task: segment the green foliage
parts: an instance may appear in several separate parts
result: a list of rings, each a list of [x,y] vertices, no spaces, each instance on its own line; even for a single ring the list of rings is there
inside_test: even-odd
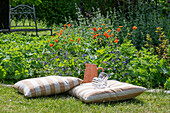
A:
[[[169,90],[170,88],[170,76],[165,83],[164,86],[165,89]]]
[[[138,85],[147,85],[149,87],[161,87],[165,82],[170,74],[169,68],[167,64],[166,60],[162,59],[160,61],[156,55],[151,55],[151,52],[148,52],[148,50],[144,48],[143,48],[137,54],[136,53],[137,57],[130,61],[129,66],[129,70],[128,70],[131,76],[129,76],[127,82],[129,82]]]

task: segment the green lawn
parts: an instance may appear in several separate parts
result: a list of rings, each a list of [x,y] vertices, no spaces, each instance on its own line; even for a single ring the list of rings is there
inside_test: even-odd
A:
[[[0,86],[0,112],[2,113],[6,112],[19,113],[33,113],[37,112],[42,113],[51,113],[55,112],[60,113],[80,113],[84,112],[99,113],[111,113],[109,112],[118,113],[124,112],[135,113],[152,113],[156,112],[161,113],[166,113],[170,112],[170,95],[162,93],[144,93],[137,97],[133,99],[124,101],[116,102],[101,103],[87,104],[74,97],[70,96],[66,94],[55,95],[53,96],[34,98],[26,98],[21,94],[17,92],[17,91],[10,87],[5,87],[1,85]]]

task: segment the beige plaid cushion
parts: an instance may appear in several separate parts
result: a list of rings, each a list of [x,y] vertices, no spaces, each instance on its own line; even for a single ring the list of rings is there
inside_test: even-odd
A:
[[[14,84],[13,87],[20,92],[24,94],[24,96],[29,97],[45,96],[50,95],[61,93],[65,92],[78,85],[82,83],[82,80],[78,78],[74,77],[69,77],[53,76],[49,76],[45,77],[35,78],[22,80]]]
[[[85,83],[78,86],[70,90],[69,93],[70,94],[78,98],[87,103],[97,102],[101,102],[114,101],[123,100],[133,98],[139,95],[145,91],[147,89],[143,87],[130,84],[121,82],[114,80],[108,80],[107,85],[109,87],[102,89],[96,89],[93,85],[92,87],[92,83]]]

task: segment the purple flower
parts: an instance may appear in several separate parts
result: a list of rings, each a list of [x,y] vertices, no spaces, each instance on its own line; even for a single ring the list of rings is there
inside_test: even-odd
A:
[[[114,72],[116,69],[117,68],[114,68]]]
[[[129,73],[126,73],[127,76]]]
[[[57,59],[60,57],[56,56]]]
[[[112,74],[109,74],[109,78],[111,75]]]
[[[123,74],[123,78],[125,75],[126,74]]]
[[[33,58],[30,59],[33,60]]]
[[[66,75],[69,75],[69,73],[66,73]]]
[[[59,74],[59,76],[62,76],[62,74]]]
[[[52,61],[54,58],[49,59]]]
[[[103,62],[106,63],[107,63],[107,61]]]

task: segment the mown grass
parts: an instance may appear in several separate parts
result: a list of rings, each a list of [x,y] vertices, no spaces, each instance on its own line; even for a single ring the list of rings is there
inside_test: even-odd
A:
[[[0,112],[4,112],[21,113],[25,112],[26,113],[54,113],[52,112],[61,113],[90,113],[112,113],[110,112],[117,113],[125,112],[128,113],[152,113],[156,112],[161,113],[166,113],[170,112],[170,95],[163,93],[146,93],[146,92],[133,99],[128,100],[124,101],[115,102],[99,103],[87,104],[76,98],[68,95],[66,94],[62,94],[45,97],[31,98],[26,98],[21,94],[17,92],[17,91],[10,87],[5,87],[1,85],[0,86],[0,95],[1,93],[0,100]]]

